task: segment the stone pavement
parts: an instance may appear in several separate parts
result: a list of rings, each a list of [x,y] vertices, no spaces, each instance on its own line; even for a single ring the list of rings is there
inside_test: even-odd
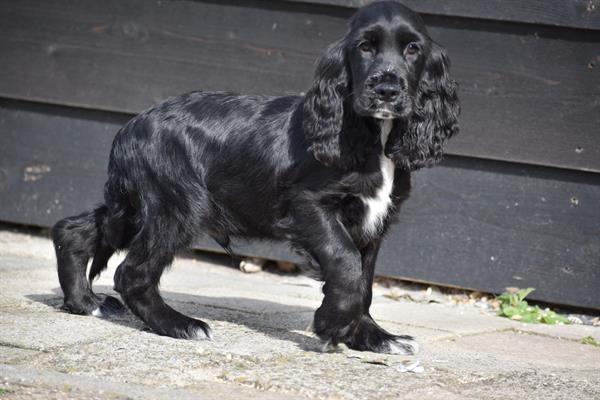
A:
[[[413,357],[360,353],[345,349],[332,353],[317,353],[320,342],[306,330],[321,299],[319,284],[303,277],[269,273],[246,274],[224,265],[221,257],[197,256],[179,257],[162,282],[162,292],[169,303],[186,314],[202,319],[211,324],[216,341],[187,341],[161,337],[146,331],[141,323],[130,315],[108,320],[67,314],[58,310],[61,300],[51,242],[44,238],[2,230],[0,234],[0,399],[247,399],[464,399],[600,399],[600,348],[579,343],[582,337],[591,336],[600,341],[600,328],[588,326],[558,326],[526,325],[491,315],[468,305],[426,304],[393,300],[383,296],[387,289],[379,288],[375,291],[373,315],[385,328],[395,333],[416,335],[422,351]],[[97,292],[111,293],[112,274],[119,259],[114,259],[95,287]],[[425,370],[421,373],[402,372],[402,366],[417,361]]]

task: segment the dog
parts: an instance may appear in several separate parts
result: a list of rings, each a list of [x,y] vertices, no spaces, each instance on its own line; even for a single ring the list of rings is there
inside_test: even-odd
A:
[[[308,268],[324,281],[322,305],[314,312],[313,331],[328,347],[343,343],[352,349],[395,354],[414,354],[419,346],[412,336],[388,334],[369,314],[375,265],[383,237],[410,190],[410,172],[440,162],[445,142],[458,132],[459,106],[456,83],[449,75],[449,60],[444,49],[430,38],[420,15],[394,1],[379,1],[357,10],[344,37],[331,45],[317,63],[313,83],[304,96],[267,97],[196,91],[167,100],[132,118],[117,133],[111,149],[103,204],[90,211],[58,221],[52,231],[65,310],[77,314],[107,315],[125,308],[115,297],[93,293],[90,283],[104,270],[113,252],[128,249],[127,255],[114,274],[114,287],[130,310],[157,334],[176,338],[211,339],[211,330],[205,322],[183,315],[164,302],[159,291],[159,279],[178,251],[188,248],[197,235],[207,234],[231,254],[230,240],[258,238],[285,240],[306,259]],[[89,259],[93,259],[87,280],[86,273]]]

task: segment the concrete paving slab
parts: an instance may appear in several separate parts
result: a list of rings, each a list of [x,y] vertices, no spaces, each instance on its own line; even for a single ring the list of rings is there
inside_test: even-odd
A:
[[[36,350],[45,350],[67,346],[72,346],[98,340],[113,335],[119,335],[131,332],[134,328],[94,318],[67,314],[59,311],[43,313],[17,313],[9,311],[2,311],[0,315],[0,344]]]
[[[417,399],[476,399],[495,400],[518,399],[535,399],[562,400],[575,398],[589,400],[598,399],[599,392],[596,386],[598,382],[591,382],[585,379],[579,379],[567,377],[560,373],[546,373],[536,370],[523,371],[516,370],[508,373],[488,376],[484,375],[476,376],[472,379],[456,378],[445,380],[438,380],[428,387],[416,390],[404,398]]]
[[[179,258],[161,285],[166,299],[175,309],[208,322],[215,333],[216,341],[187,341],[161,337],[145,330],[143,324],[130,314],[108,320],[67,314],[57,310],[61,303],[54,260],[42,251],[37,258],[35,246],[52,249],[46,239],[24,240],[20,249],[20,236],[12,232],[7,240],[0,231],[0,361],[0,376],[4,375],[9,398],[73,398],[78,399],[113,398],[221,398],[400,399],[490,399],[523,398],[529,399],[600,398],[599,348],[575,342],[583,334],[597,337],[598,328],[569,326],[551,327],[523,324],[494,316],[469,307],[396,301],[378,296],[374,299],[373,314],[390,332],[413,334],[419,338],[423,350],[416,356],[407,357],[355,352],[341,347],[338,352],[324,353],[314,351],[322,344],[306,329],[321,298],[319,285],[295,276],[260,273],[248,275],[206,259]],[[112,293],[112,273],[120,260],[116,258],[96,286],[101,291]],[[401,373],[403,364],[417,362],[425,369],[423,373]],[[6,252],[2,243],[11,244]]]
[[[491,355],[499,361],[513,365],[517,363],[528,363],[538,366],[545,366],[560,369],[596,370],[600,373],[600,348],[575,342],[575,341],[540,336],[516,332],[498,332],[465,337],[461,337],[446,342],[449,348],[456,348],[466,353],[481,356]]]
[[[33,258],[51,260],[55,258],[53,244],[45,237],[27,234],[14,230],[2,229],[0,233],[0,250],[4,256],[12,256],[28,258]]]
[[[170,400],[174,399],[183,400],[218,400],[229,399],[233,400],[242,399],[273,400],[282,398],[280,393],[275,393],[259,390],[249,387],[232,386],[217,382],[207,382],[186,388],[153,388],[121,381],[105,380],[99,380],[82,376],[76,376],[44,370],[39,370],[0,364],[0,375],[2,382],[0,387],[4,392],[1,398],[14,399],[39,399],[43,400],[52,399],[115,399]],[[303,398],[291,393],[286,393],[284,398],[292,400]]]
[[[570,341],[513,332],[502,332],[456,338],[456,339],[429,343],[423,356],[423,363],[430,366],[432,375],[440,377],[434,382],[457,393],[478,393],[478,398],[511,398],[509,387],[514,387],[515,398],[571,398],[573,392],[581,394],[583,399],[591,399],[600,398],[600,367],[598,363],[598,349]],[[490,393],[484,396],[486,390]]]
[[[15,362],[28,358],[34,357],[40,354],[40,352],[36,350],[26,349],[15,347],[11,347],[4,345],[0,344],[0,364],[9,364]]]
[[[514,329],[523,332],[548,336],[579,341],[583,338],[589,336],[600,342],[600,327],[597,327],[585,325],[562,325],[528,324],[521,323],[515,324]]]
[[[480,310],[465,306],[457,306],[446,304],[426,304],[396,301],[392,303],[374,303],[371,314],[376,318],[388,321],[399,322],[412,326],[423,327],[463,335],[507,329],[514,327],[515,323],[509,319],[496,317]]]

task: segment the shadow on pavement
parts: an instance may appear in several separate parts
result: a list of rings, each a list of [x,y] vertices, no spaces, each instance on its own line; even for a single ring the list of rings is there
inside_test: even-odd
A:
[[[295,343],[302,349],[306,351],[317,351],[322,348],[322,342],[317,338],[308,334],[307,329],[312,322],[314,309],[303,306],[282,304],[264,300],[239,297],[212,297],[163,291],[162,295],[167,303],[177,310],[191,317],[210,321],[221,321],[244,326],[250,329],[267,335],[280,340],[285,340]],[[102,317],[102,319],[137,330],[149,330],[140,319],[127,310],[125,314],[117,316]],[[54,288],[53,294],[33,294],[25,296],[30,300],[44,304],[57,310],[62,306],[62,292],[60,288]],[[95,286],[95,292],[99,294],[107,294],[120,299],[119,295],[108,286]],[[226,336],[226,332],[220,332],[213,329],[218,337]]]

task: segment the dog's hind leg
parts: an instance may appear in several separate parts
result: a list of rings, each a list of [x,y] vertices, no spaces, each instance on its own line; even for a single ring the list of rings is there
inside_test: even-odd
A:
[[[89,272],[89,277],[88,279],[90,288],[94,280],[107,266],[110,257],[114,254],[115,250],[104,238],[99,239]],[[116,298],[105,294],[99,294],[93,293],[100,307],[93,311],[92,314],[96,316],[106,316],[122,314],[125,310],[125,308],[121,302]]]
[[[128,307],[152,329],[155,333],[176,338],[195,339],[211,339],[211,331],[208,325],[202,321],[185,316],[166,304],[160,294],[158,286],[163,271],[172,263],[175,253],[189,245],[192,237],[176,226],[172,219],[166,218],[162,219],[154,213],[152,221],[147,223],[131,243],[128,254],[123,262],[119,266],[115,275],[115,288],[121,295]]]
[[[104,295],[97,295],[93,293],[90,282],[86,277],[87,264],[90,258],[94,257],[96,265],[107,262],[114,250],[104,243],[102,236],[102,225],[106,217],[107,207],[103,206],[76,216],[66,218],[55,224],[52,230],[52,237],[56,253],[59,281],[64,294],[64,300],[63,309],[74,314],[98,315],[105,315],[118,312],[124,308],[116,298]]]

